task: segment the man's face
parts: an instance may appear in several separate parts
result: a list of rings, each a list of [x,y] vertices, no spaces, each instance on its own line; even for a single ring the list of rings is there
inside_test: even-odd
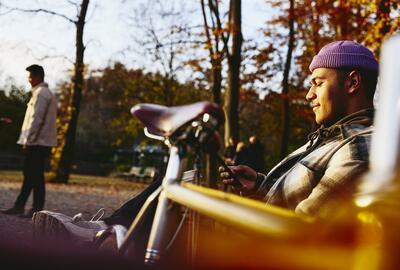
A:
[[[344,88],[344,84],[339,75],[337,70],[325,68],[317,68],[312,72],[311,79],[311,86],[305,98],[311,103],[312,109],[315,114],[315,119],[317,124],[324,124],[325,126],[329,126],[333,124],[341,118],[345,116],[346,114],[347,103],[346,92]]]
[[[32,87],[34,87],[42,82],[42,78],[40,76],[32,74],[33,73],[29,72],[28,79],[28,80]]]

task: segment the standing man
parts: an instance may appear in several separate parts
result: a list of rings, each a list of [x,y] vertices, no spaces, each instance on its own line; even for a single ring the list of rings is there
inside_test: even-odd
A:
[[[32,97],[28,103],[19,139],[17,143],[21,145],[25,155],[23,169],[24,181],[20,193],[15,202],[13,207],[2,212],[5,214],[15,215],[24,214],[25,205],[32,189],[33,189],[33,207],[26,213],[25,217],[31,217],[34,212],[42,210],[44,206],[45,198],[45,186],[44,179],[45,161],[51,151],[51,147],[56,146],[57,142],[56,117],[57,113],[57,102],[55,97],[49,89],[48,84],[44,82],[44,70],[42,66],[34,64],[26,68],[29,74],[28,78],[31,85]]]

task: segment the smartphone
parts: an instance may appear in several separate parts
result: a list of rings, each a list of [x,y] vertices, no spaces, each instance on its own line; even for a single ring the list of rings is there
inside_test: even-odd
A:
[[[221,166],[228,172],[230,176],[233,180],[232,185],[237,188],[241,188],[243,187],[242,183],[238,180],[236,176],[224,161],[218,154],[217,157],[217,158]]]

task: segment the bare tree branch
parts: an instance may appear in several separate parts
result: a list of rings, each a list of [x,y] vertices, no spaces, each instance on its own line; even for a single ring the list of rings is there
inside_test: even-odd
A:
[[[10,10],[4,11],[6,12],[2,12],[1,11],[0,16],[6,15],[14,11],[12,10],[8,9]],[[0,8],[5,5],[1,4],[0,3]]]
[[[69,58],[64,55],[46,55],[46,56],[35,58],[39,61],[41,61],[49,59],[53,59],[58,58],[63,59],[67,61],[72,64],[74,64],[74,61],[73,60]]]
[[[32,13],[43,13],[59,17],[64,19],[74,24],[78,23],[77,22],[77,21],[72,20],[72,19],[65,15],[57,12],[45,9],[40,8],[38,9],[31,9],[13,8],[5,5],[1,5],[4,7],[9,10],[5,14],[15,11],[19,12]]]
[[[220,30],[222,30],[222,23],[220,17],[220,15],[218,5],[218,1],[215,2],[215,3],[211,0],[209,0],[209,5],[210,9],[214,15],[216,19],[217,24],[217,28]],[[223,50],[225,51],[227,58],[230,58],[230,54],[228,46],[229,39],[229,35],[230,31],[228,31],[228,36],[225,36],[224,32],[222,31],[221,32],[221,38],[224,44],[224,46]]]
[[[66,0],[66,2],[73,6],[75,6],[76,10],[76,14],[79,14],[79,8],[80,8],[79,4],[75,2],[70,0]]]
[[[210,55],[210,56],[214,55],[213,46],[212,48],[211,40],[211,36],[210,36],[208,23],[205,11],[205,7],[204,0],[201,0],[201,5],[202,13],[204,24],[204,29],[207,41],[207,45]]]

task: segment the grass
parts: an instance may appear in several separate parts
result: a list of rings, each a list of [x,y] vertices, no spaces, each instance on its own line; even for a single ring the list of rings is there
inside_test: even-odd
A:
[[[106,177],[85,175],[71,174],[67,185],[91,186],[102,187],[117,187],[123,189],[127,189],[135,187],[137,188],[139,184],[145,186],[149,184],[145,183],[139,183],[136,181],[128,181],[124,179],[116,177]],[[21,171],[0,171],[0,182],[21,182],[23,179],[23,175]],[[46,180],[48,174],[46,172]],[[58,184],[53,182],[51,183]]]

